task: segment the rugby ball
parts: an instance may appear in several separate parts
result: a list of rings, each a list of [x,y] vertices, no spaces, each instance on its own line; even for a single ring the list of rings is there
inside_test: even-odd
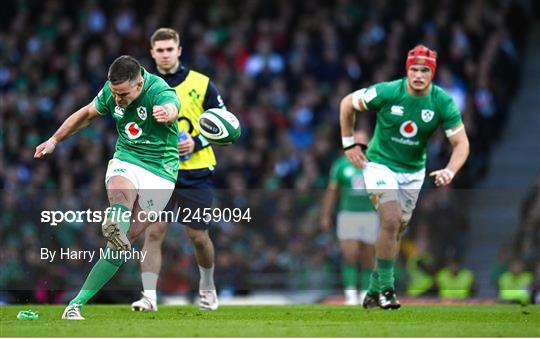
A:
[[[199,131],[210,143],[218,145],[228,145],[234,143],[241,136],[241,130],[240,123],[236,116],[224,109],[217,108],[213,108],[204,112],[199,119]]]

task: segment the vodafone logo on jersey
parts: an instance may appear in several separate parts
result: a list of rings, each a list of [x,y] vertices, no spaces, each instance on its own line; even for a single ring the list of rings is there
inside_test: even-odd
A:
[[[139,138],[142,134],[142,130],[138,125],[138,124],[134,122],[131,122],[125,125],[125,131],[128,137],[133,140]]]
[[[400,127],[400,132],[403,137],[409,138],[413,137],[417,134],[418,130],[418,127],[415,122],[411,120],[406,120]]]

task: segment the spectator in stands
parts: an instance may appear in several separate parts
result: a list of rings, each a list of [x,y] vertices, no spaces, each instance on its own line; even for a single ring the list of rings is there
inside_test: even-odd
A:
[[[448,265],[439,271],[436,276],[436,282],[438,289],[438,296],[445,299],[465,299],[471,297],[474,291],[474,276],[471,270],[462,267],[460,261],[454,258],[454,259],[449,260]]]
[[[418,225],[411,225],[416,229],[414,241],[405,241],[402,247],[406,256],[406,267],[408,276],[407,291],[407,295],[415,297],[426,295],[432,295],[435,293],[434,284],[434,274],[436,271],[435,261],[429,249],[430,244],[429,233],[429,224],[422,220]],[[419,207],[420,212],[429,204],[429,200],[425,199]]]
[[[509,267],[510,262],[513,260],[515,255],[511,245],[509,244],[504,244],[497,255],[497,260],[491,270],[491,276],[490,278],[491,282],[494,286],[498,286],[499,279],[503,273],[507,271]]]
[[[511,263],[508,271],[502,274],[499,280],[499,297],[502,301],[511,302],[517,302],[523,305],[525,305],[531,302],[533,281],[533,275],[531,272],[525,271],[525,264],[520,259],[514,259]]]

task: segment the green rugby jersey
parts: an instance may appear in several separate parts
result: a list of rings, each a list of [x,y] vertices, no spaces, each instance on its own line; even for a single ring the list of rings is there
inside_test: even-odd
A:
[[[433,84],[428,95],[421,97],[412,96],[407,89],[407,77],[393,81],[378,83],[368,88],[363,96],[364,103],[367,108],[376,112],[376,122],[374,134],[366,153],[367,158],[371,161],[385,165],[395,172],[404,173],[416,172],[425,168],[427,143],[429,139],[441,124],[445,130],[453,129],[461,123],[461,115],[453,100],[443,89]]]
[[[363,169],[356,167],[350,162],[346,156],[342,156],[333,163],[330,174],[330,182],[336,184],[340,190],[340,205],[339,207],[341,211],[368,212],[374,211],[374,209],[365,186],[363,173]]]
[[[179,158],[177,146],[178,127],[176,123],[168,124],[158,123],[152,116],[153,106],[171,103],[180,109],[180,103],[174,90],[162,79],[142,69],[144,84],[140,96],[125,108],[118,107],[110,90],[108,80],[94,100],[95,106],[98,112],[103,115],[111,113],[116,125],[119,136],[116,143],[114,158],[139,166],[169,181],[176,182],[179,165]]]

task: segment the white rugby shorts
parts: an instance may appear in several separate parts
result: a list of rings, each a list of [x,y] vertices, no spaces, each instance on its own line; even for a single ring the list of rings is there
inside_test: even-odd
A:
[[[410,220],[418,198],[419,193],[425,178],[425,169],[411,173],[396,173],[386,166],[378,163],[368,162],[364,169],[364,176],[367,192],[377,197],[376,202],[380,204],[390,201],[397,201],[400,203],[402,212],[402,220],[406,223]]]
[[[113,158],[109,162],[107,169],[105,180],[106,186],[111,177],[116,176],[121,176],[129,180],[136,187],[139,198],[139,205],[141,209],[147,212],[152,211],[159,212],[163,210],[167,204],[172,194],[176,184],[136,165]]]
[[[340,211],[337,215],[337,236],[339,240],[355,240],[363,242],[370,245],[375,243],[379,232],[379,219],[378,215],[375,211],[371,212]]]

